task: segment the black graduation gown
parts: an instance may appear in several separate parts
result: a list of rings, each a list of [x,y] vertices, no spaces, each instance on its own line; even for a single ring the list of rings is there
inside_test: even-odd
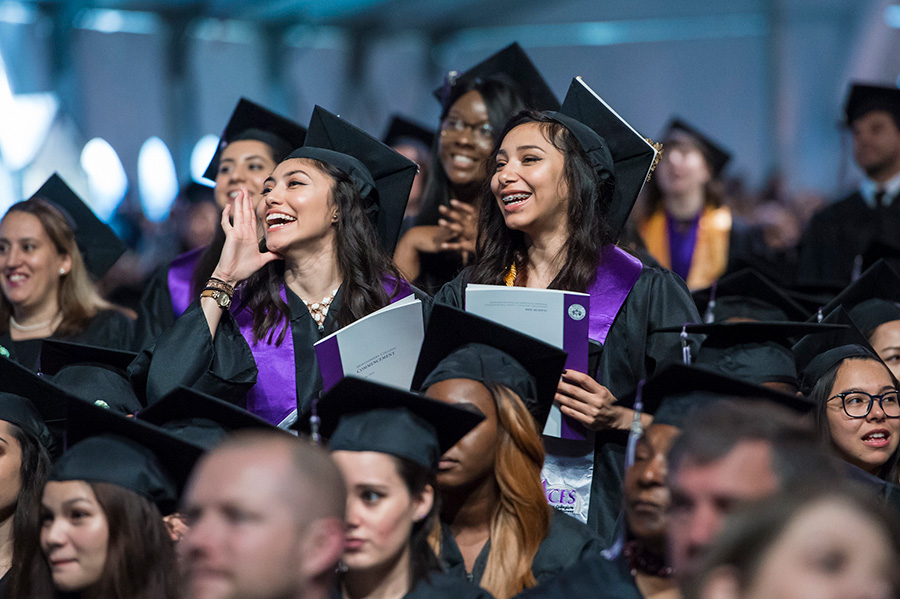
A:
[[[900,227],[900,199],[895,199],[889,207],[881,209],[869,208],[861,193],[857,192],[825,208],[814,215],[802,237],[800,246],[799,273],[804,280],[832,281],[850,283],[854,269],[854,264],[857,256],[862,256],[871,242],[877,239],[894,240]]]
[[[631,573],[626,559],[622,556],[611,562],[601,556],[584,560],[567,569],[555,578],[517,595],[515,599],[568,599],[586,597],[597,599],[644,599]]]
[[[590,345],[589,368],[591,376],[610,390],[621,405],[631,408],[638,382],[652,377],[654,373],[670,365],[683,362],[678,334],[653,332],[660,328],[700,322],[700,317],[683,281],[669,270],[645,266],[610,328],[604,348],[592,340]],[[593,475],[588,522],[600,535],[606,547],[613,544],[621,511],[625,448],[628,436],[627,431],[604,431],[596,434]],[[433,301],[464,308],[465,288],[472,270],[466,269],[453,281],[444,286]],[[691,338],[692,352],[695,357],[699,346],[697,339]]]
[[[181,384],[243,406],[242,398],[257,381],[257,367],[251,348],[243,336],[235,319],[230,312],[223,315],[213,340],[198,299],[180,316],[170,329],[159,336],[154,345],[142,351],[128,369],[136,387],[146,389],[147,404],[157,401]],[[342,303],[342,288],[335,295],[320,331],[302,300],[286,288],[290,315],[290,327],[294,353],[297,407],[300,414],[307,411],[313,400],[324,387],[314,350],[316,342],[339,329],[336,318]],[[430,298],[413,287],[414,296],[423,301],[426,317],[429,311]]]
[[[168,284],[168,266],[159,269],[146,281],[144,292],[138,307],[138,320],[136,326],[136,339],[139,349],[148,346],[163,332],[171,328],[176,320],[172,304],[172,300]]]
[[[491,599],[492,595],[487,591],[456,576],[445,573],[437,572],[431,574],[427,580],[422,580],[404,596],[404,599]]]
[[[75,335],[65,336],[52,335],[50,339],[58,339],[88,345],[132,351],[135,349],[134,329],[134,321],[118,310],[101,310],[91,321],[85,330]],[[39,370],[42,340],[13,341],[8,331],[0,335],[0,345],[9,351],[11,359],[36,372]]]
[[[602,543],[597,535],[588,527],[572,517],[552,509],[550,529],[548,535],[540,545],[532,563],[532,573],[539,584],[553,578],[570,566],[583,559],[601,557]],[[441,560],[447,572],[457,578],[479,584],[484,573],[491,547],[490,538],[486,543],[476,560],[472,572],[467,574],[463,557],[447,524],[442,523],[441,546]]]

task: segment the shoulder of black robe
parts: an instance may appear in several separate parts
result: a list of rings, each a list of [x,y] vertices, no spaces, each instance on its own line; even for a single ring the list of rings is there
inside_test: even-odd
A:
[[[138,308],[138,319],[135,327],[136,331],[136,349],[142,349],[148,346],[163,332],[171,328],[175,321],[175,317],[168,282],[169,265],[167,264],[157,269],[147,281]]]
[[[489,592],[474,584],[451,574],[442,572],[431,572],[427,580],[422,580],[404,596],[404,599],[489,599],[493,597]]]
[[[644,599],[624,559],[609,561],[601,556],[592,556],[573,565],[552,579],[542,583],[515,596],[518,599],[567,599],[589,597],[593,599]]]
[[[576,519],[553,508],[551,515],[551,523],[548,535],[540,545],[532,563],[532,571],[539,584],[554,578],[576,563],[586,559],[602,559],[602,542],[599,536],[589,527]]]
[[[876,221],[875,211],[869,208],[858,191],[828,206],[813,216],[801,239],[799,272],[803,279],[825,281],[841,281],[850,282],[856,256],[863,253],[874,235],[873,226]]]
[[[135,351],[135,321],[118,310],[101,310],[90,322],[87,328],[80,333],[70,336],[58,338],[77,343],[101,347],[131,351]]]
[[[198,299],[178,318],[170,329],[159,336],[154,344],[142,350],[129,367],[128,372],[136,388],[145,390],[148,405],[166,396],[180,386],[186,386],[241,406],[243,397],[256,381],[257,370],[254,358],[232,315],[228,313],[224,314],[217,328],[215,338],[210,335],[209,328]]]
[[[455,278],[465,265],[459,252],[453,251],[444,251],[433,253],[419,253],[420,265],[420,274],[414,283],[428,293],[434,294],[445,284]]]
[[[442,303],[463,310],[465,309],[465,289],[471,277],[473,271],[473,267],[467,267],[460,272],[456,277],[442,286],[434,295],[434,303]]]

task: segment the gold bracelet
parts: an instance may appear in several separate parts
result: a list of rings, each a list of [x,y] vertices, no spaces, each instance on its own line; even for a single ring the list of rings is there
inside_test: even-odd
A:
[[[233,296],[235,292],[235,288],[227,283],[219,279],[215,278],[210,278],[206,284],[206,289],[217,289],[225,292],[232,296]]]
[[[233,297],[223,290],[206,288],[203,291],[200,296],[201,298],[208,297],[214,299],[222,310],[227,310],[230,308]]]

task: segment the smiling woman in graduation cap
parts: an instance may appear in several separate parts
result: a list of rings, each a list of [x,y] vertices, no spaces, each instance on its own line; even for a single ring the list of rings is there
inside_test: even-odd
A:
[[[275,166],[291,152],[303,144],[306,132],[304,127],[242,97],[234,110],[225,129],[220,138],[218,148],[203,177],[215,182],[215,200],[220,210],[233,203],[239,191],[243,188],[255,205],[260,200],[264,182]],[[203,289],[219,259],[225,240],[224,232],[219,227],[211,244],[179,256],[158,272],[148,284],[142,297],[138,328],[138,335],[141,346],[148,344],[163,331],[167,330]]]
[[[484,419],[479,414],[361,379],[345,378],[331,389],[318,405],[322,434],[329,439],[329,448],[344,477],[347,489],[346,536],[340,579],[342,595],[346,598],[380,597],[384,599],[427,599],[443,597],[484,599],[491,596],[477,587],[441,571],[441,566],[428,544],[428,536],[436,523],[439,504],[436,493],[435,477],[440,457]]]
[[[397,238],[416,165],[364,132],[318,106],[313,113],[305,144],[280,163],[266,180],[257,209],[243,191],[225,210],[221,221],[227,237],[219,262],[198,301],[131,367],[139,385],[146,387],[149,404],[183,384],[223,399],[238,400],[255,383],[244,401],[247,409],[276,425],[296,418],[296,412],[306,410],[323,386],[313,345],[323,337],[413,292],[411,287],[402,280],[387,255]],[[263,243],[257,239],[257,222],[265,223]]]
[[[163,516],[173,512],[190,470],[203,451],[154,427],[75,398],[66,398],[66,441],[70,445],[51,471],[42,493],[40,531],[31,542],[39,543],[41,555],[32,560],[21,596],[33,598],[72,597],[169,599],[177,596],[178,584],[174,547],[163,521]]]
[[[0,222],[0,351],[36,371],[42,339],[52,337],[129,350],[133,342],[133,323],[125,313],[101,298],[94,283],[108,271],[125,250],[125,246],[116,236],[68,186],[58,175],[54,173],[30,199],[13,205]]]
[[[565,362],[565,351],[490,321],[443,305],[434,305],[413,384],[424,391],[427,397],[483,414],[486,419],[442,456],[436,481],[442,497],[440,532],[433,544],[449,573],[480,585],[499,599],[510,597],[551,578],[576,561],[590,555],[600,555],[601,541],[586,525],[548,505],[548,495],[555,506],[571,508],[571,502],[561,497],[560,489],[545,489],[541,475],[544,457],[540,434],[549,413],[559,376]]]
[[[441,103],[440,129],[429,170],[430,177],[423,193],[422,208],[413,228],[406,232],[398,245],[394,260],[402,272],[428,293],[434,293],[445,283],[453,278],[471,258],[475,249],[476,217],[482,187],[490,173],[486,167],[498,132],[507,120],[522,109],[555,110],[559,105],[558,100],[524,51],[516,42],[462,73],[452,72],[446,77],[444,85],[433,93]]]
[[[588,374],[568,370],[555,396],[564,415],[597,432],[588,522],[610,543],[621,502],[622,457],[625,433],[634,418],[631,407],[616,401],[633,395],[639,380],[647,378],[658,368],[682,360],[680,348],[655,329],[700,320],[683,283],[672,272],[646,266],[614,245],[655,160],[656,150],[616,114],[581,79],[575,79],[559,113],[523,113],[509,121],[495,150],[490,193],[482,202],[479,226],[478,263],[443,288],[434,300],[462,308],[467,283],[549,288],[589,293],[590,297],[589,328],[591,351]]]

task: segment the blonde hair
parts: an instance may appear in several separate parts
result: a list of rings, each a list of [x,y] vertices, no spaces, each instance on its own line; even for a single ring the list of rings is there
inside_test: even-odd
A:
[[[538,584],[530,567],[540,545],[547,536],[550,528],[551,509],[547,503],[541,482],[541,471],[544,459],[544,451],[535,421],[518,395],[505,386],[493,383],[485,383],[495,403],[499,425],[497,430],[500,437],[494,463],[494,474],[500,493],[500,499],[491,520],[490,535],[491,548],[480,585],[498,599],[506,599]],[[432,548],[440,555],[440,528],[431,537]]]
[[[93,317],[103,310],[115,309],[121,311],[118,307],[102,298],[90,278],[81,253],[77,246],[73,228],[61,211],[48,201],[40,198],[33,198],[13,205],[7,213],[22,212],[35,216],[40,222],[59,255],[68,256],[71,261],[71,268],[60,280],[57,292],[58,306],[63,318],[55,333],[61,336],[73,335],[84,331]],[[7,332],[9,328],[9,318],[14,310],[6,297],[0,294],[0,332]]]

